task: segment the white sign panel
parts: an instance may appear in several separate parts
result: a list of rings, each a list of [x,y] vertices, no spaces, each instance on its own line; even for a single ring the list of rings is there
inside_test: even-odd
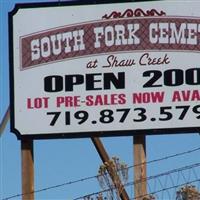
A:
[[[65,137],[79,137],[99,135],[122,135],[138,133],[148,134],[174,132],[192,132],[197,131],[200,124],[200,2],[196,1],[165,1],[155,2],[102,4],[92,5],[44,4],[33,4],[17,5],[15,9],[10,15],[10,22],[11,94],[12,113],[11,129],[20,137],[46,138]]]

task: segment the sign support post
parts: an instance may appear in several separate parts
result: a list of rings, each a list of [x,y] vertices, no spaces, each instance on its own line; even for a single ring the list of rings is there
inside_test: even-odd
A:
[[[33,140],[22,140],[21,143],[21,147],[22,165],[22,191],[23,197],[22,195],[22,200],[34,200],[34,159],[33,144]]]
[[[114,174],[114,169],[112,167],[108,167],[107,170],[113,182],[113,183],[118,191],[119,191],[120,197],[123,200],[129,200],[129,197],[122,183],[121,182],[120,178],[117,176],[115,175],[114,177],[115,172]],[[95,147],[101,158],[104,164],[106,161],[108,164],[110,159],[109,156],[106,151],[101,141],[98,137],[92,137],[91,139]]]
[[[135,199],[138,200],[142,200],[147,194],[147,190],[146,171],[146,136],[144,135],[140,136],[134,136],[133,138],[134,142],[134,180],[135,184],[134,185],[134,189]]]

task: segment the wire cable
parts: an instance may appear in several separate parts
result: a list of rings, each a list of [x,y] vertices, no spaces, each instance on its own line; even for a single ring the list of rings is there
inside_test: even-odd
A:
[[[146,179],[142,179],[137,181],[133,181],[123,185],[125,186],[125,187],[137,184],[151,179],[155,179],[159,177],[172,174],[177,172],[181,172],[190,169],[195,168],[200,166],[200,163],[196,163],[188,166],[186,166],[179,168],[178,168],[162,173],[152,176],[147,177]],[[167,190],[179,187],[186,184],[191,184],[191,183],[200,181],[200,178],[199,178],[192,181],[185,182],[185,183],[174,186],[173,186],[156,191],[151,194],[153,194]],[[98,192],[92,193],[82,196],[78,197],[72,200],[78,200],[86,198],[86,197],[95,195],[102,194],[106,192],[109,192],[111,189],[106,189]],[[141,198],[142,196],[138,197],[135,198]],[[113,187],[112,189],[115,189],[113,185]],[[145,196],[148,194],[144,195]]]
[[[200,147],[190,150],[179,153],[178,153],[161,158],[156,159],[146,162],[141,163],[136,165],[129,166],[128,169],[139,166],[146,164],[150,164],[155,162],[159,162],[165,160],[180,156],[187,155],[185,154],[190,154],[200,150]],[[98,175],[96,175],[94,176],[86,177],[84,178],[72,181],[70,181],[60,184],[55,185],[33,191],[32,193],[37,193],[53,189],[58,188],[69,185],[77,183],[82,182],[89,180],[94,179],[98,177]],[[20,193],[22,194],[18,194],[7,197],[2,199],[3,200],[7,200],[22,196],[27,194]],[[29,194],[31,194],[30,192]]]

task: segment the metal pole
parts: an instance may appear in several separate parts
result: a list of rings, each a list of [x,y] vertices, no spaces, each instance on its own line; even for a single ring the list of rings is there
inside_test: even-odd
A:
[[[117,173],[114,173],[114,169],[112,167],[108,167],[107,170],[115,186],[118,190],[120,195],[120,198],[123,200],[129,200],[129,197],[119,177],[115,175],[113,175]],[[99,154],[99,156],[100,156],[103,163],[107,162],[108,164],[110,159],[108,154],[105,149],[100,139],[96,137],[92,137],[91,139],[96,149]]]
[[[135,182],[134,187],[134,195],[136,200],[142,200],[147,194],[147,190],[146,171],[146,136],[144,135],[140,136],[135,136],[133,137],[134,143],[134,182]]]
[[[21,147],[22,165],[22,191],[23,197],[22,195],[22,200],[34,200],[34,164],[33,141],[31,140],[22,140],[21,143]]]

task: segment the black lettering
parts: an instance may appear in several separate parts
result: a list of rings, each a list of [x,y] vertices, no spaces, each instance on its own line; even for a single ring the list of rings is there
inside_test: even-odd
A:
[[[96,76],[102,76],[102,74],[101,73],[97,73],[95,74],[86,74],[86,90],[99,90],[103,89],[99,87],[95,87],[95,83],[98,82],[102,82],[102,80],[100,79],[95,79]]]
[[[63,78],[62,76],[58,76],[54,75],[55,76],[48,76],[44,78],[44,91],[49,92],[59,92],[63,90]]]
[[[84,83],[84,76],[82,75],[75,74],[77,75],[65,75],[65,91],[73,91],[74,87],[74,85],[79,85]]]
[[[119,72],[118,75],[118,77],[114,76],[116,75],[112,73],[105,73],[104,76],[104,89],[111,89],[111,82],[115,87],[117,89],[124,89],[125,87],[125,73],[123,72]]]

